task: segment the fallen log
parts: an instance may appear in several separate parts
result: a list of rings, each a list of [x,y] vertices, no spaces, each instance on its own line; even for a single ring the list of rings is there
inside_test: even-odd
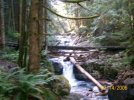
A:
[[[48,48],[50,51],[53,50],[75,50],[88,51],[92,49],[106,50],[114,50],[112,51],[117,50],[124,50],[130,47],[116,46],[94,46],[96,47],[84,46],[85,47],[81,46],[48,46]],[[12,47],[16,47],[15,48],[19,47],[19,44],[18,43],[10,42],[9,42],[5,44],[8,46]],[[45,45],[42,46],[45,47]]]
[[[94,78],[85,70],[78,64],[76,62],[74,58],[73,57],[69,57],[70,61],[78,68],[79,71],[80,69],[80,73],[81,72],[87,76],[94,84],[96,84],[97,87],[103,92],[107,89],[103,86]]]
[[[99,46],[93,47],[85,46],[87,47],[77,46],[48,46],[48,49],[51,50],[78,50],[87,51],[91,49],[102,49],[111,50],[109,49],[114,50],[123,50],[127,49],[127,47],[117,46]]]

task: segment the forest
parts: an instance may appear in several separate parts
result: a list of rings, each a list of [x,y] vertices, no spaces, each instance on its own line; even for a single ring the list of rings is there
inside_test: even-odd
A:
[[[0,0],[0,100],[134,100],[134,30],[134,0]]]

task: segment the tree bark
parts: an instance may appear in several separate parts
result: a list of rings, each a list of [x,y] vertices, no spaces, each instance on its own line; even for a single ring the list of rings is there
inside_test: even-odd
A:
[[[41,45],[41,36],[40,25],[41,25],[39,21],[40,19],[39,20],[40,16],[39,18],[40,13],[39,15],[40,4],[40,0],[32,0],[31,3],[31,8],[30,17],[29,32],[29,65],[28,70],[31,72],[35,73],[39,71],[40,67],[40,59],[41,55],[40,57],[41,47],[40,47]]]
[[[29,17],[29,4],[28,0],[20,0],[20,7],[19,22],[19,32],[21,35],[19,39],[19,52],[18,65],[21,67],[26,67],[28,65],[27,62],[27,58],[28,44],[28,31]]]
[[[5,46],[5,31],[4,18],[4,5],[3,0],[0,0],[0,48],[4,48]]]
[[[47,20],[45,20],[43,24],[44,26],[43,31],[44,29],[45,41],[45,48],[47,51],[47,43],[48,45],[47,40]],[[43,9],[43,10],[44,18],[47,19],[47,9],[45,7],[44,10],[41,5],[41,9]],[[44,3],[47,8],[48,3],[47,5],[47,0],[44,0]]]
[[[25,28],[25,20],[26,16],[25,18],[26,14],[25,11],[26,13],[26,5],[25,7],[26,3],[26,0],[20,0],[20,7],[19,20],[19,33],[21,34],[19,40],[19,55],[18,64],[20,67],[24,67],[23,63],[24,65],[24,46],[25,48],[24,44],[25,46],[25,40],[26,42],[25,37],[25,30],[24,32]]]

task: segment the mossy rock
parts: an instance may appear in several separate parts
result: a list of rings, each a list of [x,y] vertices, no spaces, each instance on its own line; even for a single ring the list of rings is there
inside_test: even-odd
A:
[[[115,79],[118,74],[118,70],[117,70],[114,68],[104,68],[104,70],[102,72],[103,76],[106,78],[111,80],[112,78],[112,80]]]
[[[99,64],[94,62],[94,63],[87,64],[83,65],[83,68],[88,72],[92,74],[95,70],[96,71],[100,74],[97,75],[104,76],[102,78],[110,79],[111,80],[115,79],[118,74],[118,70],[115,68],[109,67],[102,63],[101,65],[101,63]],[[96,76],[96,78],[97,78],[97,77]]]
[[[70,95],[66,96],[63,97],[62,100],[84,100],[80,98],[84,98],[84,96],[80,94],[76,93],[70,93]]]
[[[62,96],[69,95],[70,91],[70,86],[69,82],[65,77],[61,75],[57,75],[57,79],[55,79],[52,83],[52,90],[58,95]]]

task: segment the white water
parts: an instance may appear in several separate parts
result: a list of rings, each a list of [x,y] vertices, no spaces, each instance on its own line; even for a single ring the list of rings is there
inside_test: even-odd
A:
[[[73,69],[74,65],[69,61],[62,61],[66,58],[64,57],[60,57],[58,58],[54,58],[50,59],[51,61],[60,63],[61,64],[63,68],[63,72],[62,72],[64,77],[68,80],[70,85],[72,86],[70,87],[79,86],[84,86],[91,87],[91,83],[86,82],[84,81],[80,81],[76,79],[74,73],[73,74]]]
[[[69,83],[73,88],[73,86],[77,86],[78,84],[78,82],[75,78],[73,71],[73,64],[71,62],[67,61],[66,62],[62,61],[61,63],[63,67],[63,75],[69,82]]]

